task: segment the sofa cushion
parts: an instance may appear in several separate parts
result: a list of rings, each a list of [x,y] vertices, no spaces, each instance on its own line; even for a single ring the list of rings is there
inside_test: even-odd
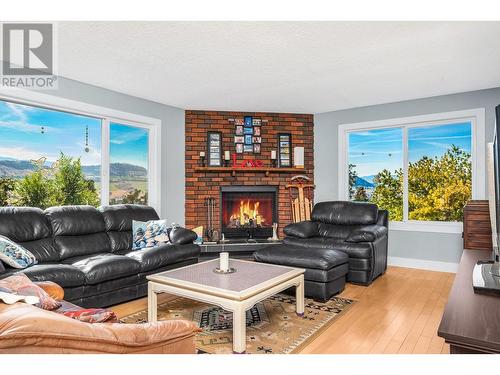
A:
[[[132,231],[132,220],[141,221],[158,220],[159,218],[154,208],[148,206],[125,204],[120,205],[104,206],[98,208],[102,213],[104,219],[106,231]]]
[[[37,260],[39,264],[46,262],[56,262],[60,260],[59,250],[56,248],[54,240],[51,236],[48,238],[40,239],[32,241],[26,242],[20,242],[18,243],[28,250],[34,255]]]
[[[287,235],[302,238],[314,237],[319,235],[318,226],[317,222],[307,221],[301,221],[303,222],[294,223],[287,225],[284,229],[284,233]]]
[[[50,223],[41,209],[29,207],[0,207],[0,234],[21,245],[32,253],[39,263],[44,262],[51,262],[59,260],[59,255],[57,250],[54,245]]]
[[[270,246],[258,250],[254,252],[254,259],[259,262],[275,264],[295,267],[316,269],[323,270],[327,270],[348,263],[348,256],[342,252],[334,250],[322,248],[309,249],[299,246],[283,244]]]
[[[368,258],[372,257],[373,248],[371,243],[366,242],[354,243],[346,242],[340,239],[321,237],[317,237],[305,239],[301,239],[292,237],[286,237],[283,242],[285,244],[308,248],[309,249],[331,249],[341,251],[345,253],[350,257],[357,258]]]
[[[191,244],[197,239],[197,235],[194,231],[178,226],[174,226],[169,232],[169,237],[172,244],[175,245]]]
[[[88,256],[76,257],[67,259],[63,261],[66,264],[70,264],[83,272],[84,274],[86,284],[93,285],[104,281],[116,279],[127,276],[133,275],[139,273],[141,266],[139,262],[129,257],[106,253]]]
[[[123,251],[127,251],[132,249],[133,240],[132,231],[128,232],[111,231],[107,233],[110,243],[111,252],[116,253]]]
[[[16,242],[27,242],[47,238],[51,236],[51,227],[42,210],[37,208],[25,207],[0,207],[0,234]]]
[[[42,264],[39,264],[20,271],[30,278],[30,280],[34,282],[47,281],[52,281],[65,288],[79,286],[83,285],[85,280],[85,276],[83,272],[75,267],[67,264],[49,263]]]
[[[105,223],[106,230],[110,241],[111,251],[113,252],[117,252],[129,250],[132,248],[132,220],[141,221],[157,220],[159,218],[154,208],[148,206],[138,205],[126,204],[124,205],[103,206],[99,208],[102,213]]]
[[[105,252],[110,252],[110,244],[108,236],[103,232],[99,233],[95,233],[86,235],[66,236],[59,236],[54,238],[55,245],[58,250],[61,261],[62,260],[76,256],[89,255]]]
[[[180,245],[162,244],[155,247],[127,252],[125,255],[139,262],[141,266],[141,272],[145,272],[162,267],[167,265],[176,263],[191,259],[197,259],[201,251],[197,245]]]
[[[313,221],[314,221],[332,224],[347,225],[362,225],[375,224],[378,216],[378,207],[374,204],[361,202],[339,201],[330,201],[328,202],[322,202],[315,204],[311,216]]]
[[[45,213],[50,222],[54,236],[71,236],[84,235],[102,232],[105,232],[105,224],[102,214],[95,208],[91,206],[79,205],[81,206],[68,206],[52,207],[45,210]]]
[[[340,239],[346,239],[355,227],[359,226],[348,225],[344,225],[332,224],[319,222],[317,223],[318,229],[318,236],[322,237],[326,237]]]
[[[387,235],[387,229],[385,226],[375,225],[370,225],[368,226],[364,226],[354,229],[349,235],[346,240],[348,242],[372,242]]]

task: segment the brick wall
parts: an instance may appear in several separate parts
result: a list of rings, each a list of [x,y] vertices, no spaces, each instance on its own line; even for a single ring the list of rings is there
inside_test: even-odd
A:
[[[264,172],[238,172],[233,177],[230,171],[217,173],[195,171],[196,166],[200,166],[199,153],[204,150],[207,154],[207,131],[222,131],[223,141],[222,151],[229,150],[232,156],[235,151],[234,137],[235,133],[235,124],[228,119],[241,118],[248,116],[260,118],[264,121],[261,128],[262,141],[260,154],[249,153],[237,154],[237,160],[249,159],[262,160],[265,166],[271,166],[270,155],[272,150],[277,150],[277,133],[292,133],[292,147],[301,146],[305,147],[305,167],[307,176],[313,178],[314,173],[313,134],[313,115],[307,114],[297,114],[205,111],[187,110],[185,116],[185,134],[186,138],[185,167],[186,172],[185,185],[186,196],[185,217],[186,227],[191,228],[202,225],[206,228],[207,222],[206,208],[203,201],[208,196],[216,198],[217,205],[215,211],[215,227],[220,232],[219,222],[220,218],[220,185],[272,185],[279,186],[278,203],[278,218],[280,237],[283,237],[283,227],[291,222],[291,211],[288,191],[285,187],[294,175],[304,173],[270,173],[267,178]]]

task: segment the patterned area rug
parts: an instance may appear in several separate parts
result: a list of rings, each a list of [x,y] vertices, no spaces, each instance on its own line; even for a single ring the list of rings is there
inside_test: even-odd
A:
[[[280,294],[269,298],[258,304],[247,312],[247,353],[260,354],[282,353],[281,354],[298,352],[302,347],[315,338],[351,307],[355,301],[343,298],[334,297],[325,303],[319,303],[309,299],[305,300],[305,313],[303,317],[295,315],[295,298]],[[158,320],[181,319],[191,320],[204,330],[196,335],[196,347],[200,353],[221,354],[232,353],[232,314],[218,307],[183,298],[176,298],[165,303],[158,305]],[[147,321],[147,309],[120,319],[121,323],[142,323]]]

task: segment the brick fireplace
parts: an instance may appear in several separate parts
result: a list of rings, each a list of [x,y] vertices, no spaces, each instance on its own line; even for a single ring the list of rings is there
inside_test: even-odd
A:
[[[202,225],[207,228],[207,209],[205,202],[207,198],[214,198],[214,227],[219,233],[223,232],[233,238],[240,229],[240,236],[269,237],[272,232],[269,220],[278,222],[280,238],[283,236],[283,227],[292,221],[289,193],[286,186],[294,175],[304,175],[314,179],[313,128],[313,114],[300,114],[232,112],[187,110],[185,120],[185,167],[186,175],[185,184],[186,198],[185,214],[186,227],[191,228]],[[235,153],[238,162],[245,160],[253,160],[260,161],[264,168],[258,171],[247,168],[234,170],[230,168],[201,168],[199,152],[207,152],[207,135],[208,131],[217,131],[222,133],[222,151],[230,151],[232,159]],[[261,131],[261,152],[236,154],[234,141],[235,131],[234,119],[251,116],[262,120]],[[304,169],[296,170],[271,168],[271,150],[277,150],[278,144],[277,136],[281,133],[290,133],[292,138],[292,147],[300,146],[304,147]],[[223,204],[222,199],[233,195],[230,199]]]

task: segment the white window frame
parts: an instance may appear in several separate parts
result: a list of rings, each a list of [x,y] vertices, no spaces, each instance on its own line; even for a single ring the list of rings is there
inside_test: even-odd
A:
[[[486,146],[485,139],[485,108],[480,108],[465,110],[415,116],[338,125],[338,194],[340,200],[349,200],[348,177],[348,167],[349,133],[353,132],[387,128],[403,128],[403,166],[404,180],[403,191],[404,217],[403,221],[390,221],[390,229],[429,232],[452,233],[462,233],[464,224],[460,222],[448,222],[408,220],[408,129],[412,128],[460,122],[470,122],[472,127],[471,161],[472,165],[472,199],[485,199],[486,194],[485,167],[486,156],[485,151]]]
[[[162,216],[161,155],[161,123],[160,119],[117,110],[59,97],[44,93],[12,88],[0,88],[0,100],[17,102],[17,103],[59,111],[67,112],[79,115],[102,119],[101,134],[101,205],[109,205],[109,127],[111,123],[144,128],[149,130],[148,137],[148,204],[154,208]]]

